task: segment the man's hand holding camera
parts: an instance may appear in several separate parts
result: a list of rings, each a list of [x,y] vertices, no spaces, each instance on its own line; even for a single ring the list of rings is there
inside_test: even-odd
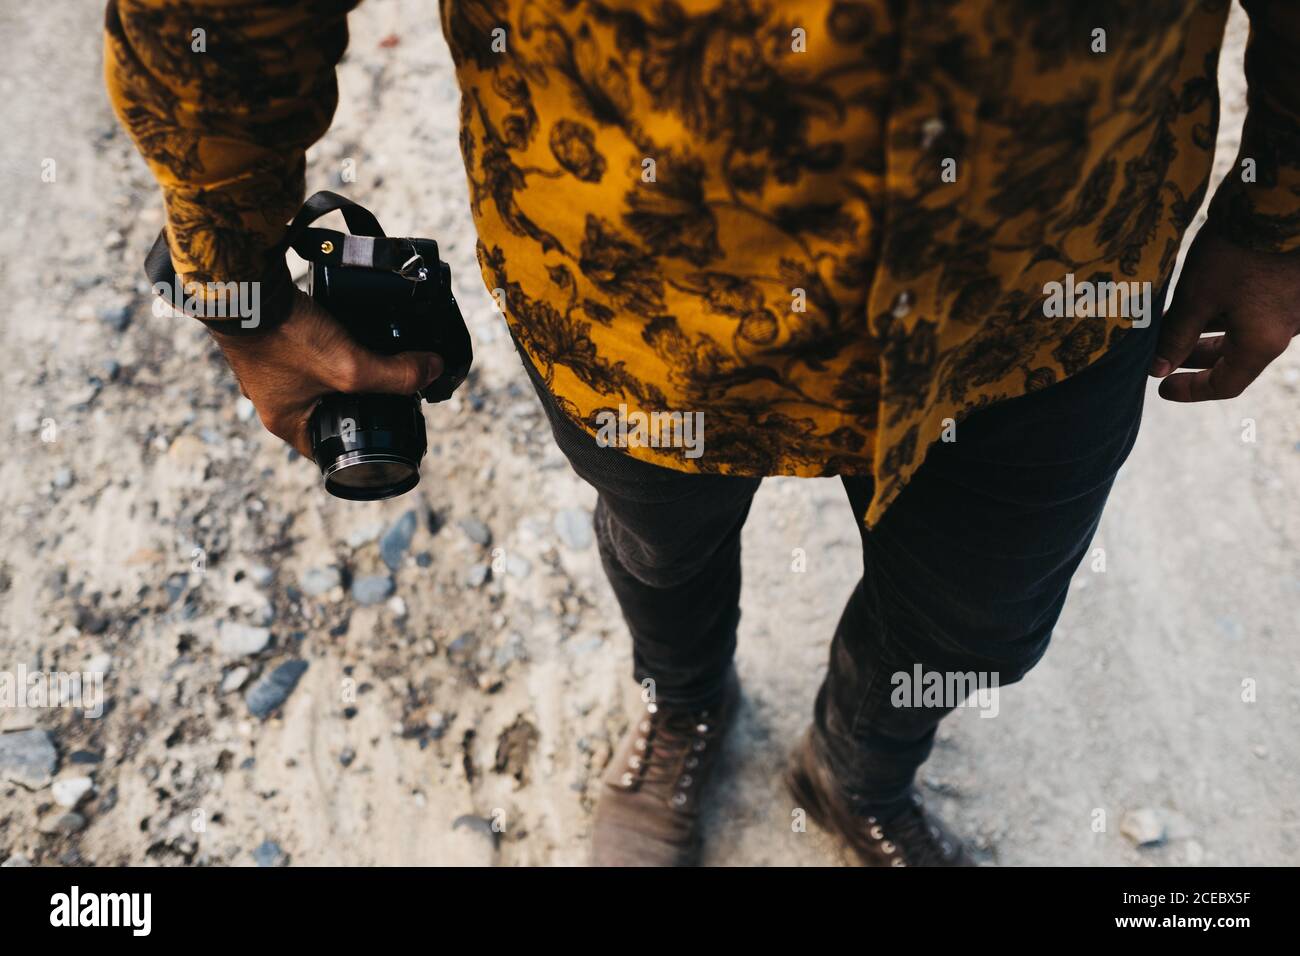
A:
[[[382,356],[357,345],[338,321],[301,291],[295,290],[291,312],[284,322],[262,335],[238,336],[212,332],[241,387],[242,393],[253,403],[265,428],[311,460],[312,452],[306,425],[314,407],[322,397],[333,392],[411,395],[427,386],[443,372],[443,361],[436,353],[411,351]]]

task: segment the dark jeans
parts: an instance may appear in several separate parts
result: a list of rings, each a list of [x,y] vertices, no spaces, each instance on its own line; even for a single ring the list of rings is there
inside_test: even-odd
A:
[[[864,572],[843,611],[831,645],[829,667],[815,704],[816,743],[849,794],[872,806],[901,798],[930,751],[938,722],[958,703],[950,699],[927,706],[894,706],[894,674],[986,672],[1001,686],[1018,681],[1044,654],[1071,580],[1094,534],[1115,475],[1135,442],[1158,322],[1147,328],[1129,330],[1103,359],[1065,381],[972,414],[956,427],[957,441],[936,444],[904,490],[871,531],[861,521],[872,491],[869,477],[842,478],[861,537]],[[579,476],[598,489],[595,526],[602,561],[632,635],[636,680],[653,679],[658,701],[694,706],[710,698],[721,685],[733,658],[739,614],[741,531],[760,478],[682,473],[635,460],[616,448],[603,447],[563,416],[526,358],[524,364],[543,401],[558,444]]]

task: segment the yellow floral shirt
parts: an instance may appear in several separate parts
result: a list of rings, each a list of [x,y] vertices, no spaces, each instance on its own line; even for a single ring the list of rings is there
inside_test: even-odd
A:
[[[595,435],[603,410],[703,412],[704,454],[641,446],[627,453],[678,470],[760,475],[873,474],[876,490],[866,519],[873,524],[950,424],[976,408],[1053,384],[1091,364],[1130,324],[1123,316],[1043,308],[1049,282],[1148,282],[1161,289],[1209,182],[1218,111],[1216,71],[1228,0],[909,0],[442,0],[442,22],[461,84],[461,138],[484,276],[518,339],[569,416]],[[106,69],[111,101],[162,185],[173,261],[179,273],[205,280],[253,280],[303,195],[304,150],[327,129],[337,97],[333,71],[347,44],[346,17],[355,0],[109,0]],[[1251,106],[1238,167],[1217,193],[1210,219],[1229,238],[1263,251],[1300,247],[1300,2],[1246,0],[1253,27],[1247,62]],[[187,41],[196,27],[205,30],[203,56]]]

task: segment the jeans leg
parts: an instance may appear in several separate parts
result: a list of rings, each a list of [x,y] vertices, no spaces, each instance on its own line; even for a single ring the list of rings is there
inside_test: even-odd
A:
[[[605,447],[567,418],[525,356],[524,365],[540,397],[559,446],[578,475],[599,492],[593,521],[602,563],[633,639],[635,680],[653,680],[656,700],[695,709],[714,698],[723,688],[735,652],[741,582],[741,531],[761,478],[684,473],[631,458],[617,448]]]
[[[1102,360],[1065,381],[973,414],[957,426],[956,442],[935,444],[922,467],[872,531],[861,525],[864,575],[847,603],[832,644],[829,670],[816,703],[817,741],[847,791],[869,805],[901,799],[931,749],[935,730],[954,702],[931,706],[891,698],[903,675],[928,674],[985,674],[1002,686],[1019,680],[1044,654],[1073,575],[1092,539],[1115,476],[1136,440],[1157,324],[1129,332]],[[868,480],[844,479],[856,518],[861,518],[871,493]]]

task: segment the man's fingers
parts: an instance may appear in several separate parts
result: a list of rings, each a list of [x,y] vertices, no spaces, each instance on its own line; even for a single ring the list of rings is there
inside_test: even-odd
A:
[[[1235,341],[1230,332],[1217,347],[1219,356],[1212,366],[1201,371],[1176,374],[1164,379],[1159,388],[1159,394],[1166,399],[1179,402],[1194,402],[1229,399],[1241,394],[1280,352],[1267,343],[1253,342],[1245,344]]]
[[[407,352],[389,356],[383,356],[358,348],[338,371],[333,385],[342,391],[352,393],[413,394],[428,385],[442,373],[443,362],[440,356],[430,352]]]
[[[1218,362],[1222,355],[1226,337],[1222,335],[1201,337],[1189,355],[1182,363],[1181,368],[1194,369],[1210,369]]]
[[[1185,286],[1188,279],[1184,277],[1175,293],[1174,301],[1168,313],[1162,319],[1156,354],[1149,371],[1152,376],[1162,378],[1183,365],[1196,346],[1202,333],[1212,325],[1221,325],[1217,307],[1210,301]]]

